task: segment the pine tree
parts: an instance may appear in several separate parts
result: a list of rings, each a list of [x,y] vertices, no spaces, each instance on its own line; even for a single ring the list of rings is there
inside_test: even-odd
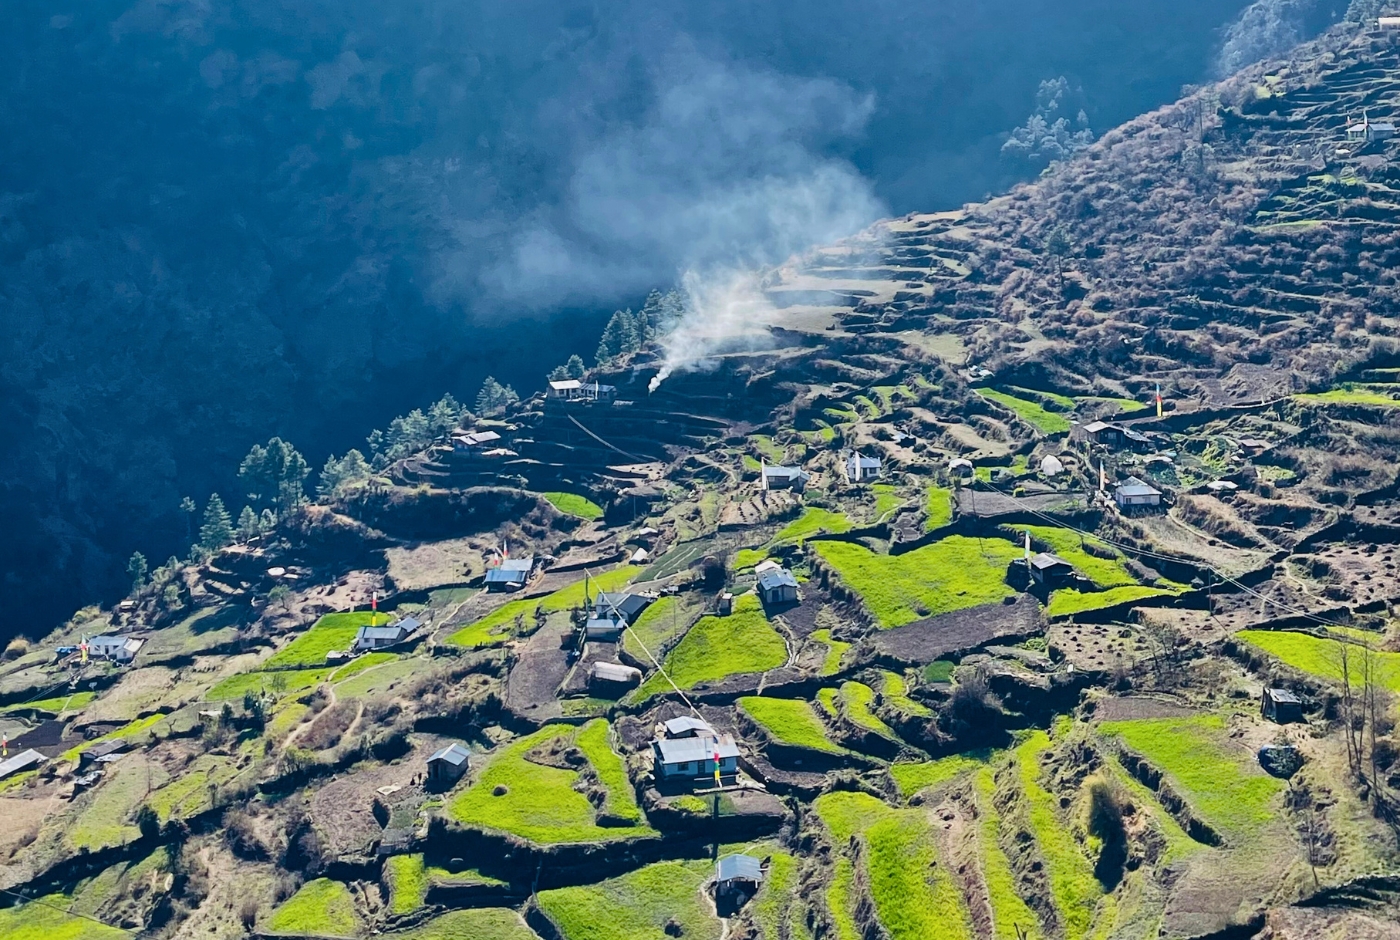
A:
[[[605,326],[596,355],[598,364],[602,365],[625,353],[640,348],[641,341],[637,334],[634,318],[630,309],[625,311],[616,311]]]
[[[502,386],[493,376],[487,376],[476,399],[476,409],[478,413],[485,415],[495,414],[503,410],[511,404],[519,400],[518,394],[509,386]]]
[[[127,565],[127,573],[132,581],[132,593],[137,593],[145,586],[148,570],[148,564],[144,555],[138,551],[133,553]]]
[[[187,530],[187,540],[193,539],[193,529],[192,520],[194,515],[197,511],[197,507],[194,501],[187,496],[182,499],[179,507],[181,512],[185,514]]]
[[[259,518],[258,525],[259,535],[266,535],[275,531],[277,524],[277,518],[274,514],[271,509],[264,509]]]
[[[234,533],[230,517],[221,498],[216,493],[211,495],[205,509],[199,533],[199,545],[211,551],[216,551],[230,544],[233,540]]]
[[[435,438],[448,435],[460,426],[463,418],[464,409],[450,393],[445,395],[429,409],[427,416],[431,435]]]
[[[579,355],[573,353],[567,361],[564,367],[567,378],[577,380],[582,379],[586,371],[585,363]]]
[[[289,443],[274,436],[265,446],[254,445],[239,467],[239,478],[249,498],[255,502],[271,502],[281,513],[296,508],[304,501],[304,483],[311,470],[303,456]]]
[[[258,535],[259,524],[257,515],[251,506],[245,505],[238,518],[237,527],[237,534],[240,541],[246,543]]]
[[[547,376],[548,380],[552,382],[557,381],[563,381],[569,379],[569,371],[566,365],[558,365]]]

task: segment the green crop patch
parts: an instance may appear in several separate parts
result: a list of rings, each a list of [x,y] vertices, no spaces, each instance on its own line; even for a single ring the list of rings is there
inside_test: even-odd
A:
[[[1299,632],[1246,630],[1236,634],[1236,638],[1257,648],[1294,669],[1340,684],[1343,677],[1341,642],[1335,639],[1325,639]],[[1373,676],[1377,683],[1392,692],[1400,692],[1400,653],[1385,651],[1371,651]],[[1346,650],[1346,671],[1351,683],[1358,686],[1363,683],[1365,649],[1353,641]],[[1346,635],[1350,641],[1356,637]]]
[[[262,671],[272,671],[280,669],[308,669],[325,667],[327,652],[349,650],[360,627],[375,624],[386,627],[395,618],[390,615],[368,611],[325,614],[307,632],[298,637],[262,665]]]
[[[824,725],[809,703],[802,700],[745,697],[738,700],[739,707],[751,718],[777,740],[786,744],[834,754],[846,753],[845,749],[841,748],[829,739]]]
[[[889,771],[903,797],[907,799],[920,791],[947,783],[971,772],[985,769],[994,756],[991,751],[978,751],[965,754],[957,754],[931,761],[891,764]]]
[[[542,495],[560,513],[591,521],[603,518],[604,510],[599,506],[586,497],[578,494],[563,492],[547,492]]]
[[[682,689],[690,689],[703,682],[717,681],[733,675],[763,672],[783,666],[788,658],[786,643],[780,633],[768,622],[757,595],[745,594],[734,599],[733,613],[728,616],[708,616],[698,621],[667,656],[664,664],[667,675]],[[670,690],[670,683],[657,671],[634,694],[633,700],[638,701]]]
[[[59,894],[55,894],[0,910],[0,936],[7,940],[126,940],[131,934],[127,931],[105,925],[65,912],[71,902],[69,897]]]
[[[845,514],[816,507],[806,507],[800,516],[778,532],[774,538],[774,544],[791,543],[803,544],[807,539],[820,534],[842,534],[848,532],[855,526]]]
[[[826,892],[825,899],[831,914],[837,940],[861,940],[863,933],[856,924],[854,913],[858,898],[855,883],[855,868],[851,860],[843,855],[836,859],[831,882]]]
[[[533,629],[539,611],[545,615],[584,606],[586,592],[591,597],[596,597],[599,592],[619,591],[642,570],[634,565],[619,568],[580,580],[541,598],[509,601],[483,617],[447,637],[446,643],[469,648],[482,648],[502,644],[511,638],[519,621],[521,632],[526,633]]]
[[[686,607],[677,596],[664,596],[650,604],[623,635],[622,642],[625,648],[646,660],[646,651],[658,656],[665,644],[683,632],[691,623],[695,614],[694,609]]]
[[[735,553],[733,566],[736,571],[741,571],[753,568],[769,557],[769,552],[764,547],[754,549],[741,549]]]
[[[936,485],[931,485],[927,488],[925,500],[925,530],[931,532],[947,525],[952,521],[954,504],[952,490]]]
[[[1315,404],[1365,405],[1392,408],[1400,405],[1400,386],[1386,385],[1349,385],[1317,393],[1303,393],[1292,396],[1297,400]]]
[[[993,914],[994,934],[995,940],[1039,940],[1043,936],[1038,919],[1017,891],[1017,877],[999,843],[1000,817],[993,800],[995,785],[992,769],[985,765],[975,770],[974,791],[978,814],[978,840],[984,880]],[[1027,931],[1024,935],[1017,932],[1018,925]]]
[[[909,715],[925,718],[932,717],[933,713],[931,709],[909,697],[906,684],[903,677],[890,671],[881,671],[881,691],[886,702],[897,711]]]
[[[935,543],[898,556],[877,554],[863,545],[841,542],[821,542],[816,545],[817,554],[834,569],[843,583],[858,594],[881,628],[887,629],[902,626],[924,618],[976,606],[997,603],[1017,594],[1006,582],[1007,566],[1022,553],[1015,545],[1005,539],[950,536]]]
[[[997,390],[983,388],[976,390],[979,395],[1010,410],[1022,420],[1044,434],[1051,435],[1067,433],[1071,426],[1069,420],[1062,415],[1048,410],[1040,403],[1011,395]]]
[[[278,697],[303,691],[327,681],[334,670],[330,668],[302,669],[267,672],[258,671],[238,674],[224,679],[208,691],[204,697],[211,702],[238,700],[248,693],[267,694]]]
[[[798,860],[785,852],[777,851],[770,845],[764,845],[760,852],[771,860],[765,880],[753,901],[753,920],[761,928],[763,940],[780,940],[785,934],[794,940],[808,936],[805,929],[804,908],[797,896],[798,878]]]
[[[417,909],[424,904],[428,888],[428,879],[423,855],[419,853],[389,857],[385,863],[385,870],[390,891],[389,909],[391,914],[400,915],[405,914]]]
[[[451,911],[409,930],[392,932],[384,935],[389,940],[538,940],[538,936],[528,927],[518,912],[504,908],[479,908]]]
[[[575,743],[586,756],[605,788],[607,795],[604,805],[605,811],[617,818],[628,820],[634,825],[644,825],[643,815],[636,802],[634,791],[621,758],[613,749],[609,741],[609,726],[606,720],[598,719],[588,723],[575,735]]]
[[[266,925],[267,930],[274,933],[297,934],[338,937],[354,937],[358,931],[358,921],[352,895],[346,885],[323,877],[304,884],[298,892],[273,912]]]
[[[173,819],[187,819],[212,807],[211,790],[226,786],[241,774],[229,758],[206,754],[201,755],[168,783],[151,793],[146,802],[157,814],[163,823]]]
[[[1099,726],[1099,733],[1118,740],[1166,774],[1174,789],[1210,824],[1222,830],[1228,838],[1244,838],[1278,817],[1284,783],[1261,770],[1248,751],[1230,741],[1225,718],[1217,713],[1197,716],[1105,722]]]
[[[0,708],[0,713],[28,711],[41,712],[55,717],[61,714],[72,714],[80,710],[96,698],[96,692],[85,691],[44,699],[14,704]]]
[[[666,940],[676,935],[697,940],[711,940],[721,935],[722,926],[701,894],[702,886],[713,870],[709,861],[666,861],[647,866],[622,876],[592,885],[541,891],[537,897],[540,908],[558,928],[564,940]],[[666,926],[674,921],[675,926],[669,933]]]
[[[1017,525],[1004,527],[1018,542],[1024,539],[1024,533],[1029,532],[1034,546],[1052,552],[1067,561],[1099,588],[1107,588],[1138,584],[1137,580],[1126,569],[1124,556],[1096,539],[1087,539],[1072,531],[1051,526],[1037,526]]]
[[[880,523],[894,514],[903,505],[904,500],[900,495],[896,487],[890,484],[873,484],[871,489],[875,499],[875,520]]]
[[[864,842],[863,865],[877,916],[892,940],[923,940],[933,937],[955,940],[972,937],[972,927],[960,890],[937,852],[927,812],[922,810],[895,810],[865,792],[838,791],[820,795],[813,806],[838,847],[844,847],[856,836]],[[828,901],[849,905],[854,892],[848,889],[828,893]]]
[[[109,741],[147,735],[158,724],[166,719],[167,715],[158,713],[141,719],[135,720],[117,729],[99,737],[85,741],[63,753],[59,760],[66,761],[76,761],[82,752],[95,745]]]
[[[1050,746],[1050,738],[1044,731],[1036,731],[1014,750],[1019,782],[1028,807],[1027,814],[1035,841],[1045,862],[1054,903],[1064,922],[1067,940],[1078,940],[1088,935],[1095,908],[1103,893],[1085,851],[1075,839],[1067,821],[1061,818],[1058,799],[1040,785],[1040,757]]]
[[[826,653],[819,675],[824,676],[833,675],[840,670],[842,659],[853,644],[833,639],[829,629],[820,629],[815,631],[810,635],[810,639],[826,648]]]
[[[1094,610],[1101,610],[1121,604],[1158,597],[1170,596],[1177,593],[1171,590],[1142,586],[1124,586],[1097,592],[1081,592],[1075,589],[1062,589],[1054,592],[1046,609],[1047,615],[1053,617],[1067,616]]]
[[[367,670],[398,659],[398,654],[387,652],[373,652],[360,655],[350,662],[337,668],[330,676],[328,681],[335,683],[342,681]]]
[[[873,712],[875,693],[870,687],[860,682],[849,681],[842,684],[840,691],[840,702],[844,716],[859,728],[892,739],[898,738],[892,729]]]
[[[532,762],[526,756],[533,748],[563,739],[579,746],[589,758],[597,758],[602,767],[593,767],[606,792],[605,805],[610,814],[642,821],[617,755],[602,741],[596,740],[598,726],[606,736],[606,723],[600,722],[586,726],[587,735],[582,743],[576,739],[585,733],[570,727],[550,726],[504,747],[489,763],[475,783],[449,803],[449,816],[469,827],[507,832],[541,845],[589,842],[610,842],[655,834],[643,825],[606,827],[597,825],[597,812],[585,795],[574,788],[580,777],[580,771]]]

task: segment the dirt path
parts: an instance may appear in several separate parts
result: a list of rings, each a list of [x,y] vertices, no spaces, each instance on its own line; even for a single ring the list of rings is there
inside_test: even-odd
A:
[[[279,755],[285,753],[295,740],[314,722],[314,717],[311,721],[305,721],[292,730],[284,740],[278,751]],[[325,708],[329,709],[337,703],[337,699],[334,686],[327,684],[329,700]]]

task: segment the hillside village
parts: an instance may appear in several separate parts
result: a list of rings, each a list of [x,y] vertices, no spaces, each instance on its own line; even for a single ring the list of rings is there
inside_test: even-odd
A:
[[[1400,29],[1368,21],[1125,126],[1038,182],[964,211],[901,218],[770,272],[765,297],[783,313],[769,343],[653,383],[664,352],[650,341],[481,416],[198,563],[168,568],[113,609],[85,608],[60,630],[0,666],[0,937],[469,937],[489,940],[1059,938],[1400,937],[1400,743],[1394,731],[1400,680],[1399,330],[1390,252]]]

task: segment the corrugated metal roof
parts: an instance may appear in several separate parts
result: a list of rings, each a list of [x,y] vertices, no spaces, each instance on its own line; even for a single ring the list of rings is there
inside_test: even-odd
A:
[[[758,578],[758,584],[761,590],[765,591],[774,590],[784,586],[797,587],[796,577],[788,570],[780,568],[779,569],[766,571]]]
[[[1130,477],[1117,487],[1116,494],[1128,497],[1142,496],[1161,496],[1161,492],[1138,478]]]
[[[660,739],[653,742],[653,747],[664,764],[671,764],[712,761],[717,749],[721,759],[738,758],[739,750],[731,737],[725,735],[718,738],[710,736]]]
[[[761,863],[759,859],[746,855],[732,855],[718,860],[716,878],[718,882],[726,882],[736,880],[743,880],[757,882],[761,882],[763,877]]]
[[[454,743],[441,749],[429,757],[429,762],[442,760],[455,766],[468,762],[470,753],[464,746],[458,743]]]
[[[649,605],[650,599],[641,595],[626,593],[609,593],[605,592],[597,595],[594,606],[595,616],[615,612],[631,622]]]
[[[1070,563],[1064,559],[1051,553],[1040,553],[1031,558],[1031,563],[1032,567],[1043,570],[1059,566],[1073,567]]]
[[[398,626],[391,625],[381,627],[361,626],[356,634],[356,642],[363,640],[387,640],[396,641],[402,638],[407,633]]]
[[[642,672],[636,668],[617,663],[603,662],[596,662],[592,664],[592,676],[600,680],[622,683],[627,683],[639,680]]]
[[[44,757],[38,750],[30,749],[12,757],[0,764],[0,780],[4,778],[31,768],[43,762]]]
[[[697,733],[714,734],[712,726],[702,719],[692,716],[681,716],[664,722],[663,726],[668,737],[677,738]]]

